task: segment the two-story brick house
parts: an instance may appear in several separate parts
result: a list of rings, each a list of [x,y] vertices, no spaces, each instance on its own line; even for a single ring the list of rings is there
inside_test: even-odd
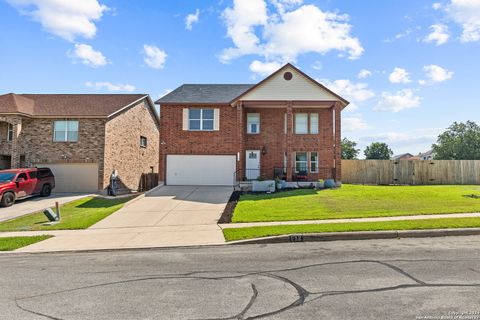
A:
[[[279,177],[288,180],[302,180],[313,181],[330,178],[341,181],[341,111],[348,105],[347,101],[314,80],[292,65],[288,64],[257,84],[185,84],[155,102],[160,105],[160,180],[170,185],[231,185],[240,180],[255,179],[259,176],[270,178]]]
[[[56,192],[104,192],[109,184],[109,178],[113,170],[118,170],[121,189],[138,190],[141,177],[143,173],[158,172],[158,163],[159,119],[153,103],[148,95],[144,94],[10,94],[0,95],[0,169],[37,166],[50,167],[56,176]]]

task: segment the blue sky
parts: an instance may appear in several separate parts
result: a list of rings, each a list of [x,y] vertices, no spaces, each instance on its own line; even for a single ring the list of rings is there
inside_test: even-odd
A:
[[[2,27],[0,34],[0,86],[2,92],[31,93],[110,93],[138,92],[149,93],[155,100],[183,83],[256,83],[285,62],[291,62],[353,103],[343,112],[343,135],[358,142],[361,148],[373,141],[386,141],[396,153],[427,151],[440,133],[454,121],[479,120],[480,28],[480,0],[405,0],[399,1],[305,0],[136,1],[72,0],[0,0],[0,19]]]

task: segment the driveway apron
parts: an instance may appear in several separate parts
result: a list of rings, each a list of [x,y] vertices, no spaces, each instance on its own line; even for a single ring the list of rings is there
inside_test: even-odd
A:
[[[232,187],[178,186],[163,186],[146,196],[128,204],[115,213],[87,229],[59,235],[47,240],[16,250],[28,252],[101,249],[136,248],[206,245],[220,244],[225,243],[222,231],[217,223],[232,192]]]

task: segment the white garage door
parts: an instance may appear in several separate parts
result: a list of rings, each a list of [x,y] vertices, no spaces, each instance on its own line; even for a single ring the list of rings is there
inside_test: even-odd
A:
[[[233,186],[234,174],[236,168],[236,156],[224,155],[167,155],[166,182],[169,185],[206,185]]]
[[[53,192],[98,192],[98,164],[94,163],[71,163],[53,164],[47,163],[45,164],[37,164],[36,167],[47,167],[51,169],[55,176],[55,188]]]

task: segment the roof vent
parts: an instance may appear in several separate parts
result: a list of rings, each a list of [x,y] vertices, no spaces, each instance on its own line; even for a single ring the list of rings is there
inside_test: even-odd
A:
[[[285,72],[283,76],[285,80],[289,81],[290,80],[291,80],[293,76],[291,72]]]

